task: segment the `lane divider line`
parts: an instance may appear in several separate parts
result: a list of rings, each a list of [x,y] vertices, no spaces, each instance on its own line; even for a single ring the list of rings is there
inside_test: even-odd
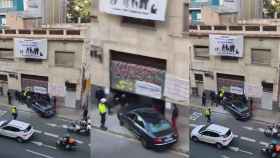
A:
[[[241,136],[240,139],[246,141],[252,142],[255,143],[257,141],[254,139],[250,138]]]
[[[47,132],[44,132],[44,135],[56,138],[59,138],[59,135]]]
[[[29,149],[26,149],[26,151],[35,155],[40,156],[46,158],[55,158],[49,155],[43,154]]]

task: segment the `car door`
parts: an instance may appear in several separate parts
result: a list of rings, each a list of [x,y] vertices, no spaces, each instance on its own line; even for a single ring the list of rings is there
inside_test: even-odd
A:
[[[134,123],[137,117],[134,113],[128,113],[125,118],[124,124],[129,130],[133,130]]]
[[[2,133],[1,134],[8,137],[16,138],[18,133],[20,130],[14,127],[10,126],[6,126],[2,128]]]
[[[211,136],[213,136],[213,132],[209,131],[204,131],[201,133],[201,137],[200,140],[204,142],[211,143],[211,144],[215,143],[214,140],[215,139]]]
[[[139,137],[143,136],[145,132],[145,125],[143,119],[141,117],[137,116],[135,122],[134,120],[134,125],[133,126],[135,134]]]

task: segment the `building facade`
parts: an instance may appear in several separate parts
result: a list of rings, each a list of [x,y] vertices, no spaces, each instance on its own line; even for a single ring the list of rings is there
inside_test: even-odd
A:
[[[246,94],[245,96],[253,99],[253,103],[255,107],[270,110],[279,110],[279,68],[280,58],[279,45],[280,39],[279,28],[275,26],[228,26],[221,28],[214,27],[206,28],[202,28],[195,27],[190,30],[190,40],[192,44],[191,55],[191,79],[192,95],[196,95],[200,96],[203,91],[216,91],[223,89],[229,93],[240,95]],[[229,41],[234,41],[231,45]]]
[[[89,39],[90,45],[90,52],[88,56],[88,60],[91,79],[93,86],[92,93],[94,98],[94,91],[100,87],[104,88],[106,93],[109,94],[116,92],[126,93],[134,98],[134,101],[143,104],[160,104],[163,108],[166,103],[177,103],[181,105],[189,105],[188,90],[189,82],[188,56],[187,52],[188,46],[188,41],[183,37],[183,33],[188,27],[188,3],[182,0],[178,0],[172,1],[172,6],[170,1],[151,1],[158,8],[145,8],[144,3],[142,10],[144,12],[151,9],[151,14],[156,14],[148,17],[140,14],[141,12],[128,3],[127,6],[123,6],[115,1],[118,7],[139,11],[139,14],[130,14],[126,12],[116,12],[110,9],[109,1],[102,1],[94,0],[92,4],[92,20]],[[181,82],[181,91],[178,90],[179,86],[175,84],[175,81]],[[135,4],[141,11],[141,6]],[[158,9],[161,13],[157,14],[156,11]]]
[[[84,62],[83,59],[85,47],[85,38],[81,30],[16,30],[10,31],[4,30],[0,35],[0,89],[1,95],[7,95],[8,91],[12,92],[26,90],[30,90],[37,93],[49,94],[51,96],[57,96],[57,105],[69,107],[73,108],[80,107],[80,102],[82,87],[82,66]]]
[[[0,25],[15,29],[40,27],[42,25],[49,25],[61,23],[65,23],[66,21],[67,4],[67,0],[1,0],[0,3]]]
[[[263,8],[263,0],[212,0],[191,0],[190,9],[191,24],[203,24],[204,22],[203,18],[202,17],[202,12],[203,8],[210,8],[220,14],[225,14],[230,12],[233,13],[237,13],[238,17],[238,20],[240,20],[257,19],[262,18]]]

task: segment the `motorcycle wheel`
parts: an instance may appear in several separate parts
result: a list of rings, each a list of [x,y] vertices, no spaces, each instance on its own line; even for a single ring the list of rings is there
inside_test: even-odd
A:
[[[70,150],[71,149],[71,145],[67,144],[65,145],[65,149]]]
[[[264,134],[265,136],[270,137],[272,136],[272,131],[271,131],[267,129],[265,129]]]

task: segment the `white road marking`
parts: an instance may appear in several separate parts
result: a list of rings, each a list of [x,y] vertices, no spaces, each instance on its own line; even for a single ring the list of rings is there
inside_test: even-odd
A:
[[[67,129],[69,127],[66,125],[62,125],[62,128]]]
[[[239,148],[237,147],[230,146],[229,149],[233,151],[238,152],[239,150]]]
[[[41,134],[42,132],[42,131],[34,129],[34,132],[37,133]]]
[[[269,143],[261,141],[260,142],[259,144],[264,146],[268,146],[269,144]]]
[[[0,116],[6,115],[5,114],[9,111],[4,110],[0,110]]]
[[[56,150],[57,148],[53,146],[49,145],[43,144],[43,146],[48,148]]]
[[[190,121],[191,120],[195,121],[196,120],[203,115],[202,114],[201,112],[193,112],[190,117]]]
[[[34,141],[32,141],[30,142],[38,146],[41,146],[53,149],[55,149],[53,150],[58,149],[56,147],[44,144],[45,143]]]
[[[57,124],[51,123],[47,123],[48,126],[55,127],[57,126]]]
[[[238,138],[239,136],[235,134],[233,134],[234,139],[235,138]]]
[[[225,155],[221,155],[221,158],[230,158],[230,157]]]
[[[239,149],[239,153],[240,152],[250,155],[254,155],[254,153],[247,151]]]
[[[191,127],[197,127],[199,125],[193,124],[192,123],[188,125]]]
[[[251,142],[256,142],[256,140],[251,138],[241,136],[240,139],[243,140]]]
[[[83,144],[85,142],[78,140],[75,141],[79,144]]]
[[[237,147],[230,146],[229,149],[235,152],[240,152],[250,155],[254,155],[254,153],[240,149],[241,148]]]
[[[259,131],[263,133],[265,130],[266,129],[260,128],[258,128]]]
[[[43,154],[35,151],[29,150],[31,149],[26,149],[26,151],[38,156],[40,156],[46,158],[55,158],[49,155]]]
[[[255,129],[252,127],[247,126],[243,126],[242,128],[252,131]]]
[[[44,135],[56,138],[60,137],[59,136],[59,135],[47,132],[44,132]]]

